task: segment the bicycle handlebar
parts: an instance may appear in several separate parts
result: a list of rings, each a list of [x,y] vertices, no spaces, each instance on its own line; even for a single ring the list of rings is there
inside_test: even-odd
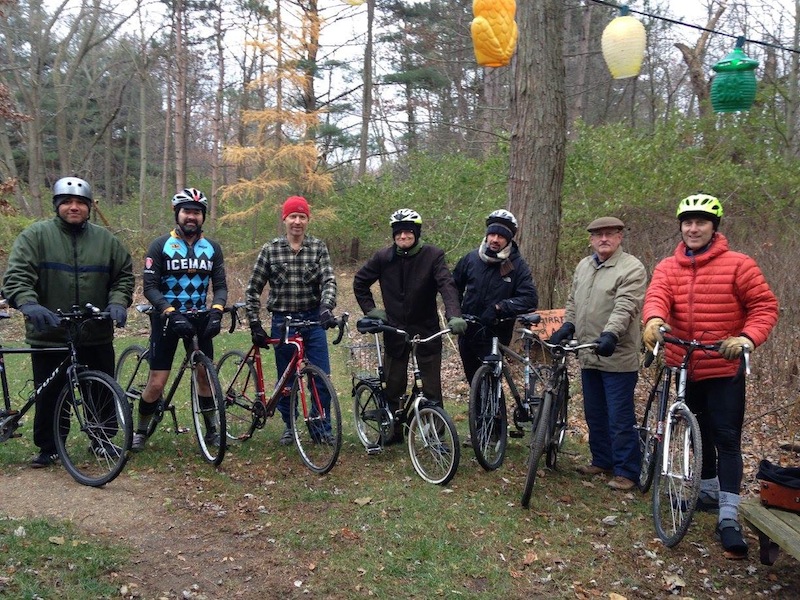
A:
[[[669,343],[677,345],[687,349],[689,354],[695,350],[702,350],[719,352],[722,344],[722,340],[711,343],[703,343],[696,340],[686,340],[668,335],[668,330],[662,326],[658,328],[664,344]],[[739,368],[734,379],[735,382],[743,375],[751,375],[750,362],[750,356],[752,349],[749,344],[743,344]],[[657,340],[653,350],[646,353],[645,359],[643,364],[645,368],[649,367],[661,349],[662,340]]]
[[[357,329],[360,333],[365,334],[370,333],[374,334],[379,333],[393,333],[404,337],[406,341],[416,344],[425,344],[451,332],[451,328],[446,328],[435,333],[425,338],[420,338],[419,335],[412,336],[405,330],[392,326],[380,319],[364,317],[357,322]]]

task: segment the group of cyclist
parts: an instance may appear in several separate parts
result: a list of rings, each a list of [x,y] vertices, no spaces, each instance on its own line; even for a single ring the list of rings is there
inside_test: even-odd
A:
[[[700,422],[704,449],[699,510],[719,510],[716,533],[726,551],[740,557],[748,551],[737,516],[743,469],[741,439],[745,402],[744,382],[733,377],[744,343],[754,348],[762,344],[777,321],[778,303],[754,259],[729,249],[727,239],[718,229],[724,211],[718,198],[699,193],[681,200],[677,210],[681,239],[673,254],[657,265],[648,287],[645,268],[639,260],[621,249],[625,224],[614,216],[597,218],[587,226],[592,252],[575,267],[562,326],[550,337],[550,343],[595,342],[596,351],[579,356],[591,462],[578,468],[583,475],[611,474],[608,485],[616,490],[631,490],[639,471],[639,448],[635,425],[633,394],[638,375],[640,347],[653,348],[666,330],[681,338],[723,340],[718,357],[700,353],[693,355],[687,401]],[[422,241],[422,216],[407,207],[394,212],[389,219],[393,244],[376,252],[355,274],[352,289],[363,313],[425,338],[440,330],[436,295],[442,298],[447,326],[459,338],[459,351],[468,383],[488,353],[493,335],[508,345],[513,333],[514,317],[537,309],[539,297],[529,269],[514,240],[519,226],[514,214],[502,209],[490,213],[480,246],[460,259],[451,274],[442,249]],[[30,225],[14,242],[2,284],[3,296],[26,316],[26,342],[35,347],[64,345],[57,311],[88,303],[105,307],[117,327],[124,327],[134,288],[131,255],[111,233],[88,222],[93,200],[91,186],[81,178],[60,178],[53,187],[55,218]],[[178,342],[197,336],[202,352],[213,358],[212,338],[219,333],[228,293],[222,248],[202,233],[209,203],[201,191],[188,187],[173,196],[175,228],[151,242],[144,260],[143,291],[152,306],[149,379],[139,404],[133,451],[145,449],[147,427],[167,381]],[[325,242],[307,233],[312,211],[305,197],[291,196],[283,203],[281,216],[286,233],[262,245],[244,294],[252,342],[263,347],[279,334],[287,319],[318,321],[320,325],[303,331],[308,361],[331,373],[325,328],[335,326],[337,284]],[[406,339],[386,332],[384,343],[387,399],[396,410],[405,391],[410,347]],[[114,374],[113,328],[108,320],[95,325],[79,341],[79,358],[91,367]],[[56,461],[52,422],[55,391],[37,403],[33,439],[40,451],[31,466],[44,467]],[[426,396],[442,404],[441,368],[442,342],[421,348],[418,358]],[[33,356],[34,385],[40,386],[63,356],[48,354]],[[279,443],[292,444],[288,397],[277,406],[286,426]],[[291,348],[276,347],[276,371],[281,374],[291,358]],[[269,335],[261,323],[261,294],[269,286],[266,307],[272,316]],[[378,282],[384,307],[380,309],[370,288]],[[213,423],[207,423],[212,445],[219,437]],[[680,358],[668,348],[667,363],[676,365]]]

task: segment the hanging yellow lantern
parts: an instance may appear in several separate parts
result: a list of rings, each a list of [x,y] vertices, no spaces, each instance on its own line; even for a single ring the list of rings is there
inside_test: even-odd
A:
[[[516,6],[515,0],[473,0],[473,12],[474,18],[471,24],[471,32],[476,60],[481,66],[497,67],[506,66],[510,61],[516,47],[518,32],[515,16]]]
[[[635,18],[628,15],[629,10],[627,6],[621,6],[620,15],[611,21],[603,32],[601,40],[602,52],[604,58],[613,78],[618,79],[635,77],[639,74],[644,57],[646,46],[646,32],[642,23]]]

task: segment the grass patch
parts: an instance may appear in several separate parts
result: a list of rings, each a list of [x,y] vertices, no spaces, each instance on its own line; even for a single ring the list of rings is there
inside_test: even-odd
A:
[[[126,549],[99,543],[88,538],[69,523],[48,521],[43,519],[16,520],[0,516],[0,597],[25,599],[54,598],[79,600],[118,597],[119,593],[115,581],[117,571],[127,560],[129,553]]]

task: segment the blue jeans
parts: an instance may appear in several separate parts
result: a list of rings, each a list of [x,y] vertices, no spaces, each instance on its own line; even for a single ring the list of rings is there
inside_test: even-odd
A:
[[[301,332],[303,336],[306,360],[323,370],[327,374],[331,373],[327,338],[324,329],[319,326],[308,328],[304,328]],[[281,335],[281,329],[288,315],[294,320],[319,320],[319,309],[290,313],[272,313],[271,337],[278,339]],[[275,348],[275,354],[277,373],[278,378],[282,375],[289,364],[295,352],[295,347],[291,345],[280,345]],[[288,395],[282,397],[279,401],[277,407],[287,428],[290,428],[290,416],[289,399]],[[321,402],[326,412],[330,410],[330,398],[326,386],[318,386]],[[290,387],[294,381],[293,377],[288,380],[286,385]],[[326,431],[330,433],[330,424],[326,422]],[[290,334],[296,332],[296,328],[290,327]]]
[[[640,451],[635,418],[633,395],[639,372],[608,372],[595,369],[583,369],[581,373],[584,401],[585,418],[589,429],[589,444],[592,457],[592,464],[603,469],[611,469],[615,476],[621,476],[634,481],[638,480],[640,468]]]

